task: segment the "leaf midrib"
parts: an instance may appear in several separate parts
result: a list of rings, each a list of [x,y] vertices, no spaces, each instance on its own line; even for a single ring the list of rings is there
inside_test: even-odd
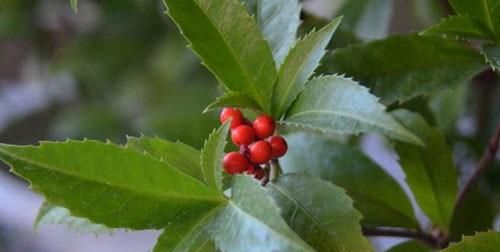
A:
[[[65,170],[58,169],[57,167],[51,165],[41,164],[35,161],[27,159],[11,153],[3,148],[0,148],[0,152],[2,152],[7,155],[26,164],[30,165],[51,171],[55,173],[59,173],[67,176],[72,177],[89,182],[94,183],[100,184],[109,187],[114,187],[123,190],[132,192],[134,194],[140,194],[149,195],[154,198],[165,199],[170,199],[168,198],[187,200],[185,199],[190,199],[203,202],[213,202],[218,203],[225,202],[225,199],[221,198],[213,198],[193,197],[192,193],[186,197],[182,197],[179,195],[166,195],[162,194],[154,193],[150,191],[143,191],[139,189],[130,188],[123,185],[111,184],[91,178],[84,176],[79,176]],[[12,163],[6,161],[11,166],[14,171],[17,170]],[[207,188],[207,190],[212,190],[201,183],[199,184]]]
[[[223,41],[224,42],[224,46],[231,52],[231,57],[234,59],[241,71],[244,75],[246,79],[247,83],[249,83],[253,93],[259,101],[260,105],[264,107],[265,110],[267,106],[266,102],[262,100],[262,97],[260,93],[256,88],[256,84],[249,75],[249,74],[245,69],[242,63],[238,57],[236,57],[236,54],[224,36],[222,36],[222,32],[219,29],[219,28],[212,19],[201,6],[198,2],[197,0],[192,0],[196,7],[203,13],[204,13],[207,19],[215,30],[217,31],[219,36]]]

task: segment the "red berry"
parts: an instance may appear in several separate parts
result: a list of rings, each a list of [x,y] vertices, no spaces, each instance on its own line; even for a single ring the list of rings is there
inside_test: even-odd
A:
[[[247,168],[248,162],[247,158],[245,156],[238,152],[231,152],[227,154],[226,154],[223,159],[223,165],[227,173],[232,175],[235,174],[244,172]]]
[[[286,153],[288,148],[286,140],[283,137],[279,136],[273,136],[268,139],[268,141],[272,148],[272,154],[273,158],[278,158],[284,156]]]
[[[247,171],[246,169],[247,174],[252,175],[256,173],[254,172],[258,169],[262,169],[261,168],[253,164],[248,164],[247,167]]]
[[[255,178],[259,180],[263,178],[265,174],[264,170],[261,168],[259,168],[255,170],[254,174],[254,178]]]
[[[221,112],[220,116],[219,118],[221,123],[223,123],[232,118],[231,125],[231,129],[233,129],[238,126],[242,124],[244,122],[244,118],[240,110],[236,108],[224,108]]]
[[[267,142],[263,140],[260,140],[256,142],[249,146],[250,160],[252,163],[257,164],[263,164],[269,162],[272,157],[272,149],[271,145]]]
[[[255,134],[253,128],[247,125],[241,125],[231,130],[231,136],[232,142],[236,145],[247,145],[251,144],[254,140],[255,138]]]
[[[259,138],[264,139],[270,136],[274,133],[275,127],[275,123],[273,118],[269,116],[265,115],[261,115],[257,117],[253,123],[253,127],[255,131],[255,133]]]

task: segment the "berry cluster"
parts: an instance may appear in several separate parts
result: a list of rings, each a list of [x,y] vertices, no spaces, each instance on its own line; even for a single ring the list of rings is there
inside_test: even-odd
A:
[[[261,115],[256,118],[253,123],[244,118],[240,110],[233,108],[224,108],[220,115],[220,122],[223,123],[232,118],[230,127],[231,129],[231,138],[233,143],[240,147],[240,151],[227,153],[224,157],[223,161],[223,165],[226,172],[231,175],[245,172],[260,180],[267,177],[269,172],[269,163],[272,159],[276,159],[283,156],[287,151],[287,144],[284,138],[280,136],[274,135],[276,125],[274,119],[267,115]]]

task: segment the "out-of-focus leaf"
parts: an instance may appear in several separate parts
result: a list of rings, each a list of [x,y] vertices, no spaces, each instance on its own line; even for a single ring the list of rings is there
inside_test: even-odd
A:
[[[350,46],[346,48],[336,49],[325,61],[327,65],[326,71],[332,73],[345,73],[371,88],[375,95],[379,96],[384,104],[391,104],[397,101],[403,102],[420,95],[427,95],[444,88],[453,87],[463,83],[487,67],[484,63],[484,60],[478,52],[456,41],[445,39],[435,36],[397,35],[384,40]]]
[[[70,0],[70,3],[71,7],[75,13],[78,13],[78,0]]]
[[[393,0],[350,0],[344,2],[343,6],[337,11],[337,15],[345,15],[345,20],[340,28],[352,31],[360,38],[367,40],[376,39],[380,39],[386,36],[388,32],[391,18],[393,13]]]
[[[222,194],[223,189],[222,186],[222,181],[223,177],[222,172],[222,162],[225,148],[227,141],[226,141],[230,126],[230,122],[226,122],[220,127],[212,133],[206,141],[202,150],[201,155],[201,165],[205,180],[209,186],[217,190]]]
[[[491,67],[493,69],[496,71],[500,71],[500,46],[491,44],[487,44],[482,46],[482,52],[485,57],[487,62]]]
[[[297,132],[285,136],[289,146],[288,153],[280,160],[284,173],[300,173],[320,178],[333,183],[345,189],[355,202],[354,206],[363,214],[362,225],[371,227],[384,226],[418,228],[419,224],[415,217],[411,204],[406,194],[394,179],[367,157],[358,149],[347,144],[334,141],[316,133],[307,132]]]
[[[278,118],[282,117],[304,87],[310,77],[314,72],[326,52],[327,45],[341,21],[341,18],[337,18],[318,31],[314,31],[310,33],[304,38],[298,41],[286,58],[278,74],[278,78],[273,95],[273,115]]]
[[[498,37],[500,30],[500,0],[479,0],[475,1],[461,0],[449,0],[451,5],[457,14],[467,15],[481,22],[482,25],[489,30],[490,35],[491,35],[493,40]]]
[[[453,212],[457,191],[458,183],[457,172],[453,162],[452,156],[443,135],[438,129],[430,127],[420,115],[403,110],[398,110],[393,112],[394,116],[404,125],[417,134],[424,142],[426,146],[415,146],[400,142],[396,143],[395,148],[399,156],[400,163],[406,175],[406,179],[416,199],[423,211],[435,225],[447,231],[449,227]]]
[[[471,17],[467,16],[460,15],[458,16],[452,16],[447,18],[443,20],[439,23],[428,28],[421,32],[422,35],[433,35],[437,34],[442,35],[457,36],[462,38],[475,39],[486,39],[491,38],[488,29],[483,26]]]
[[[458,243],[450,245],[447,249],[442,250],[442,252],[490,252],[497,251],[500,246],[500,233],[496,232],[479,232],[472,236],[464,236],[462,241]]]
[[[281,208],[283,217],[295,232],[318,251],[329,251],[333,252],[342,251],[374,251],[369,241],[363,236],[359,222],[362,217],[360,213],[352,206],[353,202],[345,193],[345,191],[330,183],[317,178],[309,177],[305,175],[284,175],[268,185],[270,195],[274,198],[279,207]]]
[[[324,76],[313,79],[309,82],[304,90],[299,96],[287,114],[283,123],[289,125],[342,134],[355,134],[371,132],[375,132],[389,136],[389,137],[415,144],[421,144],[419,138],[414,135],[391,117],[388,113],[385,112],[385,107],[378,102],[378,98],[372,95],[366,87],[362,86],[350,79],[339,76]]]
[[[270,103],[273,87],[277,74],[271,50],[262,35],[256,22],[248,13],[245,8],[239,0],[164,0],[169,15],[176,23],[190,44],[191,48],[199,55],[203,62],[229,90],[246,94],[257,101],[265,112],[270,112]]]

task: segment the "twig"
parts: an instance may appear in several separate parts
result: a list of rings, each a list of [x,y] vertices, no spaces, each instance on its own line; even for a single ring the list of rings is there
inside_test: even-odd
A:
[[[278,160],[276,159],[272,159],[271,162],[270,176],[270,180],[273,181],[279,177],[279,176],[282,172],[282,170]]]
[[[500,139],[500,124],[498,124],[495,133],[490,140],[488,145],[485,149],[481,158],[475,170],[473,175],[468,179],[460,192],[457,197],[457,200],[455,205],[455,209],[461,206],[466,195],[474,186],[478,181],[480,177],[487,169],[490,163],[494,160],[499,147]]]
[[[373,236],[394,237],[409,238],[419,240],[434,247],[440,248],[440,242],[436,238],[429,234],[423,233],[422,231],[405,229],[399,228],[387,228],[383,227],[369,228],[363,227],[363,234],[366,236]]]

